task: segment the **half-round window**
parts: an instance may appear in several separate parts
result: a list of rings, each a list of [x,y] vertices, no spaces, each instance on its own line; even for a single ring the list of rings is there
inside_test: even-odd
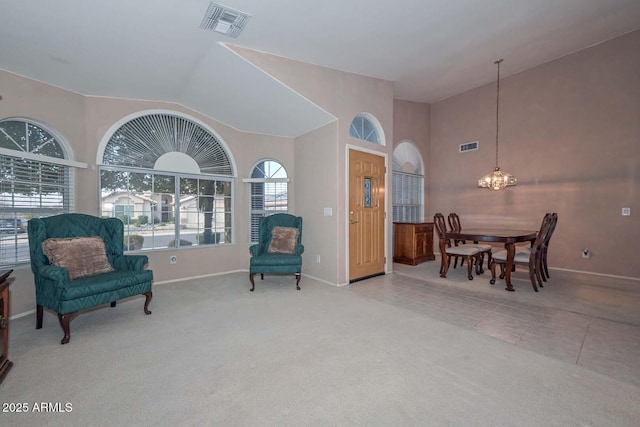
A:
[[[394,150],[392,159],[393,177],[393,221],[398,222],[419,222],[423,221],[424,204],[424,168],[422,158],[419,152],[412,143],[406,141],[398,144]]]
[[[351,123],[349,133],[351,137],[370,142],[381,145],[384,145],[383,135],[381,127],[376,119],[372,115],[365,113],[361,113],[356,116]]]
[[[128,250],[151,249],[232,243],[232,197],[234,170],[230,155],[220,138],[203,124],[179,114],[165,113],[152,113],[138,116],[117,127],[104,143],[100,167],[102,215],[120,218],[125,225],[125,245]]]
[[[253,167],[249,181],[251,185],[251,198],[250,203],[251,207],[250,224],[250,242],[257,242],[259,234],[259,222],[262,217],[277,213],[284,213],[288,212],[288,178],[286,170],[280,163],[275,160],[261,160]]]
[[[85,168],[85,164],[73,161],[70,155],[71,151],[61,137],[57,136],[43,125],[29,119],[13,118],[0,121],[0,231],[3,236],[0,240],[0,267],[29,261],[29,249],[26,231],[28,219],[36,217],[43,217],[70,212],[73,206],[72,178],[74,168]]]

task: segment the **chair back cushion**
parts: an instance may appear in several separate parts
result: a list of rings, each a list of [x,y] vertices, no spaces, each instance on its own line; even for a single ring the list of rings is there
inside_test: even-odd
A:
[[[115,271],[107,259],[104,241],[99,237],[77,237],[75,238],[50,238],[45,240],[42,244],[43,251],[49,260],[51,264],[67,269],[70,280]]]
[[[271,241],[268,248],[268,253],[275,253],[294,254],[295,252],[299,231],[298,228],[292,227],[275,226],[272,230]]]
[[[41,218],[33,218],[28,221],[28,232],[30,255],[32,269],[35,273],[39,266],[50,264],[49,258],[44,254],[42,244],[46,239],[55,238],[100,237],[104,243],[107,258],[112,265],[115,257],[123,254],[124,228],[122,221],[116,218],[104,218],[78,213],[70,213]]]
[[[290,214],[278,213],[260,218],[259,233],[260,254],[264,254],[268,253],[268,249],[270,246],[273,235],[273,229],[276,227],[290,227],[298,229],[298,234],[296,240],[296,244],[301,244],[302,238],[302,218]]]

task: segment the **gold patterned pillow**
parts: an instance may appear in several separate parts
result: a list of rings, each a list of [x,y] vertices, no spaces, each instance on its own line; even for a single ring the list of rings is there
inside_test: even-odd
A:
[[[93,275],[114,271],[113,267],[109,264],[106,254],[105,244],[100,237],[80,237],[76,238],[54,238],[46,239],[42,244],[42,248],[44,253],[53,265],[67,269],[70,280]]]
[[[296,247],[299,232],[298,228],[292,227],[275,226],[272,230],[272,235],[271,242],[268,249],[268,253],[275,253],[294,254]]]

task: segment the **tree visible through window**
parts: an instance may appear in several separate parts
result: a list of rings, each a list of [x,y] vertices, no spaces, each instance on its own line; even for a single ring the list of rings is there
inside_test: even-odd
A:
[[[68,160],[61,141],[42,125],[27,119],[8,119],[0,122],[0,267],[29,261],[29,249],[26,231],[28,218],[42,217],[69,212],[72,206],[72,169],[82,164]]]
[[[260,218],[269,215],[276,213],[286,213],[288,210],[288,180],[286,171],[282,165],[274,160],[263,160],[256,165],[252,171],[250,180],[251,186],[251,201],[250,238],[251,242],[257,242],[258,238]]]
[[[102,216],[119,217],[125,225],[125,247],[130,250],[232,243],[232,191],[233,173],[230,159],[225,148],[215,135],[196,122],[182,116],[166,113],[156,113],[141,116],[127,122],[114,132],[105,146],[103,161],[100,172]]]

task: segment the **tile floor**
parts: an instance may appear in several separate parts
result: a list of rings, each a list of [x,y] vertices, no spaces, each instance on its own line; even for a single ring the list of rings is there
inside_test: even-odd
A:
[[[557,270],[550,270],[551,277],[546,285],[537,294],[532,288],[526,271],[516,271],[511,278],[516,292],[505,292],[504,281],[498,280],[494,286],[490,285],[488,271],[468,282],[464,269],[451,269],[446,280],[438,276],[439,260],[414,266],[394,264],[394,273],[351,284],[348,289],[363,296],[404,308],[526,348],[535,352],[589,369],[635,385],[640,385],[640,280],[622,279]]]

